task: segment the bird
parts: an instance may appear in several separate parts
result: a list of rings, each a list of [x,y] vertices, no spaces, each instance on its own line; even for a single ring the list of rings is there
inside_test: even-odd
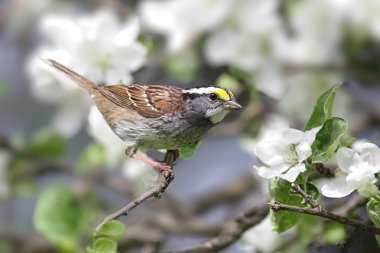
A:
[[[172,172],[172,165],[159,162],[137,152],[140,149],[163,149],[174,153],[174,160],[178,159],[179,153],[177,149],[198,143],[209,130],[220,122],[231,111],[243,108],[236,100],[233,94],[230,90],[216,86],[208,86],[188,88],[182,88],[174,86],[160,85],[115,85],[99,86],[92,81],[53,59],[42,59],[48,64],[65,75],[89,93],[102,116],[114,133],[126,143],[126,154],[131,158],[145,162],[161,172],[166,171]]]

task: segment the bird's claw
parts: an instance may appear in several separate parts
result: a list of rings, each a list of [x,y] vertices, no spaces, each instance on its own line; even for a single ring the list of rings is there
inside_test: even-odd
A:
[[[169,165],[165,164],[160,164],[160,165],[156,167],[160,172],[161,173],[167,172],[168,174],[167,179],[168,177],[169,181],[172,181],[174,178],[174,174],[173,167]]]

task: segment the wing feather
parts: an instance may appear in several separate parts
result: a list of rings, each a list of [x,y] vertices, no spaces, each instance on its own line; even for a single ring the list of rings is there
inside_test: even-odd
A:
[[[179,110],[182,114],[184,111],[184,107],[182,101],[182,89],[180,88],[156,85],[133,85],[129,86],[121,85],[104,86],[99,90],[102,95],[116,104],[120,106],[135,110],[141,115],[147,117],[158,117],[171,112]]]

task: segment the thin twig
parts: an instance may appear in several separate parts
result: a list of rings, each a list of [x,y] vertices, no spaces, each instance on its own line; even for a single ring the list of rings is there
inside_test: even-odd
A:
[[[312,208],[301,207],[283,204],[278,202],[268,204],[272,210],[276,212],[284,210],[289,211],[308,214],[318,216],[339,222],[353,227],[360,232],[371,232],[376,234],[380,234],[380,228],[364,223],[358,221],[353,219],[342,216],[329,212],[325,209],[318,203],[309,195],[305,192],[302,189],[298,184],[292,183],[292,188],[295,192],[302,196],[312,207]]]
[[[363,223],[356,220],[345,217],[331,213],[322,208],[323,209],[301,207],[283,204],[278,202],[273,202],[275,203],[270,203],[268,204],[271,209],[276,212],[279,211],[284,211],[282,210],[288,211],[307,214],[318,216],[345,224],[359,229],[360,231],[364,232],[364,231],[373,233],[378,234],[380,234],[380,228]]]
[[[171,251],[171,253],[206,253],[217,252],[227,247],[238,240],[239,240],[243,233],[250,228],[255,225],[262,221],[267,215],[269,210],[266,205],[260,205],[252,208],[243,214],[228,222],[224,225],[222,230],[219,234],[205,242],[200,245],[191,248],[180,250]]]
[[[302,190],[302,188],[298,185],[294,183],[292,183],[292,190],[294,191],[303,197],[306,201],[307,202],[312,206],[310,207],[316,208],[321,210],[323,209],[312,197]]]
[[[105,217],[101,223],[95,228],[95,231],[99,231],[102,226],[106,223],[110,221],[118,218],[124,215],[126,216],[133,209],[142,203],[146,200],[153,197],[159,198],[160,196],[166,189],[172,180],[173,179],[172,174],[168,171],[163,171],[159,174],[155,183],[152,188],[145,192],[141,195],[133,200],[123,207],[109,215]],[[168,153],[167,158],[166,164],[173,166],[173,154]]]

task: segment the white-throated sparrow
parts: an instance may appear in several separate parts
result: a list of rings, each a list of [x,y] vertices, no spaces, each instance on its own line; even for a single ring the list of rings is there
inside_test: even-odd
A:
[[[160,170],[171,170],[170,166],[154,161],[149,158],[136,153],[138,148],[175,150],[198,142],[206,132],[223,119],[229,111],[243,108],[236,101],[231,91],[217,87],[203,87],[184,89],[172,86],[152,85],[121,85],[99,86],[54,60],[48,59],[47,63],[65,74],[83,88],[89,92],[99,110],[110,127],[127,145],[126,153],[132,158],[141,160]]]

